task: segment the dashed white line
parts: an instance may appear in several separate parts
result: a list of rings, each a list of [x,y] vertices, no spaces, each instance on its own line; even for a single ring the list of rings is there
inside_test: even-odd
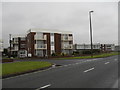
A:
[[[90,71],[94,69],[95,68],[91,68],[89,69],[84,71],[85,73]]]
[[[104,63],[107,64],[111,62],[109,62]]]
[[[50,85],[51,87],[51,84],[47,84],[49,85],[46,85],[42,87],[36,89],[34,90],[38,90],[49,87]]]
[[[63,66],[67,66],[69,65],[65,65]]]
[[[113,59],[116,61],[117,61],[117,59]]]
[[[97,59],[92,59],[92,61],[99,60]]]

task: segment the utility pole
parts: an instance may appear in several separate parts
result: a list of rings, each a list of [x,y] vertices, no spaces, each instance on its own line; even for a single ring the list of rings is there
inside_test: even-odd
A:
[[[90,25],[90,34],[91,46],[91,57],[93,57],[93,50],[92,37],[92,22],[91,17],[91,13],[95,12],[93,11],[89,11],[89,15]]]

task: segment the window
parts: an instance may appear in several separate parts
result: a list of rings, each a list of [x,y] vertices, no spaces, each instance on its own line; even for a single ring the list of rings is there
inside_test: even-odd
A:
[[[54,33],[50,33],[51,36],[54,36]]]
[[[51,42],[51,46],[54,46],[54,42]]]
[[[43,50],[36,50],[36,55],[39,56],[43,56]]]
[[[21,48],[25,48],[26,45],[25,44],[21,44],[20,47]]]
[[[72,36],[72,34],[69,34],[69,36]]]
[[[13,41],[14,39],[14,43],[18,42],[18,38],[14,38]]]
[[[69,41],[69,44],[72,44],[72,41]]]

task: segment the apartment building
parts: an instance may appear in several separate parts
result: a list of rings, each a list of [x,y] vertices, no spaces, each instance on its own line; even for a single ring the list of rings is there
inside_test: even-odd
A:
[[[27,57],[26,43],[26,39],[25,35],[12,35],[11,46],[11,55],[14,56],[23,57]]]
[[[40,57],[50,56],[54,53],[58,55],[62,53],[68,54],[72,54],[73,44],[73,36],[71,32],[63,31],[54,30],[44,29],[30,29],[29,31],[28,29],[27,36],[27,49],[28,57],[37,57],[35,56]]]

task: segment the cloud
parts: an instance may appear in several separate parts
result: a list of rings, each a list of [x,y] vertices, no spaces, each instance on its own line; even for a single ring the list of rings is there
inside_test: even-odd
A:
[[[108,2],[98,2],[100,3],[94,2],[89,3],[87,2],[83,2],[85,3],[79,2],[80,3],[74,2],[50,2],[42,3],[44,2],[35,3],[31,2],[33,3],[26,2],[28,3],[16,3],[12,2],[14,3],[3,3],[3,38],[5,43],[4,46],[7,47],[8,45],[8,36],[10,33],[13,34],[19,34],[23,33],[23,34],[30,28],[43,28],[54,29],[63,30],[72,31],[74,35],[74,43],[89,43],[89,22],[88,11],[90,10],[94,10],[94,12],[92,16],[93,32],[94,42],[107,43],[117,43],[117,32],[118,34],[117,25],[117,3],[113,2],[112,3]]]

